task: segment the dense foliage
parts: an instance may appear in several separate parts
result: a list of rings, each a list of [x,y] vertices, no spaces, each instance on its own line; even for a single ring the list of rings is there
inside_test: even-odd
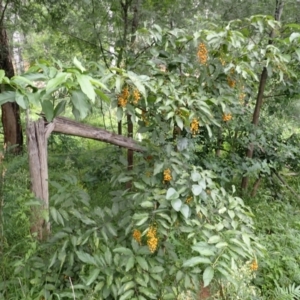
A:
[[[52,135],[49,140],[50,192],[50,210],[42,217],[51,223],[51,234],[47,240],[39,241],[30,234],[30,209],[41,204],[28,191],[27,157],[7,157],[1,167],[1,269],[0,299],[195,299],[205,292],[213,299],[291,299],[300,295],[299,287],[298,246],[299,226],[296,215],[299,186],[284,175],[294,175],[299,170],[297,121],[291,120],[287,107],[297,107],[300,49],[300,24],[290,22],[294,17],[292,11],[279,22],[280,1],[274,1],[275,19],[269,15],[234,16],[217,1],[205,1],[205,15],[182,12],[182,2],[126,1],[82,1],[70,9],[69,1],[56,2],[39,1],[20,7],[17,2],[8,12],[20,14],[20,23],[33,41],[24,46],[24,57],[32,64],[24,73],[8,78],[4,70],[0,70],[0,81],[3,87],[0,97],[0,103],[15,102],[35,120],[41,111],[48,123],[60,115],[71,116],[77,120],[88,119],[111,130],[118,126],[119,134],[125,131],[129,137],[140,136],[140,151],[135,153],[115,148],[102,148],[100,143],[81,142],[76,138]],[[268,1],[255,1],[249,12],[269,13]],[[38,15],[36,29],[28,28],[27,16],[30,11]],[[41,47],[45,47],[54,58],[45,58]],[[215,3],[220,12],[213,15],[211,8]],[[100,19],[98,11],[106,12],[105,18]],[[239,1],[231,1],[238,8],[243,6]],[[170,24],[163,18],[164,14],[170,15]],[[90,45],[82,48],[82,42]]]

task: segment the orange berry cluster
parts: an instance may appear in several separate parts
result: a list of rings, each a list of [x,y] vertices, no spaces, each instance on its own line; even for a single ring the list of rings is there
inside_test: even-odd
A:
[[[227,114],[223,114],[222,119],[224,122],[230,121],[232,119],[232,115],[229,113]]]
[[[156,251],[158,244],[157,232],[157,228],[153,225],[151,225],[148,230],[147,235],[147,244],[149,249],[151,253],[154,253]]]
[[[118,97],[118,105],[122,107],[125,107],[127,104],[129,96],[130,95],[128,87],[124,87],[126,88],[123,88],[122,92]]]
[[[227,80],[229,87],[234,88],[236,84],[236,81],[230,77],[228,75]]]
[[[193,135],[194,135],[198,132],[199,128],[199,121],[195,118],[194,118],[191,123],[190,125],[190,129]]]
[[[253,271],[257,271],[258,269],[258,264],[256,260],[252,260],[254,261],[250,264],[250,269]]]
[[[172,180],[171,172],[170,169],[166,169],[165,171],[164,169],[163,176],[163,180],[164,182],[168,182]]]
[[[125,107],[127,105],[128,101],[128,100],[130,96],[129,88],[128,87],[124,87],[126,88],[123,88],[122,92],[118,97],[118,105],[122,107]],[[134,89],[132,95],[133,100],[133,104],[138,104],[139,100],[140,100],[141,96],[138,90],[136,89]]]
[[[205,65],[207,62],[208,56],[208,52],[205,44],[204,43],[200,43],[198,47],[198,49],[197,55],[199,62],[203,65]]]
[[[139,100],[140,100],[141,96],[138,90],[136,88],[133,92],[133,102],[134,104],[138,104]]]
[[[141,232],[139,230],[135,229],[133,232],[133,237],[141,246]]]

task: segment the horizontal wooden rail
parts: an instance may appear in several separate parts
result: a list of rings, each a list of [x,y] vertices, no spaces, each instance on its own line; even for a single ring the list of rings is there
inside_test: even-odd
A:
[[[55,132],[86,138],[102,141],[108,143],[136,151],[141,152],[144,150],[136,141],[131,138],[116,134],[103,129],[88,125],[63,117],[56,117],[53,121],[54,126],[53,131]],[[47,127],[51,124],[50,122]]]

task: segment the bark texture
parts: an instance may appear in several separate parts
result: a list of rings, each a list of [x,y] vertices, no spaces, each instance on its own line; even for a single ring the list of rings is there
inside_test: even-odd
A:
[[[53,120],[54,126],[53,132],[55,132],[92,139],[101,141],[136,151],[141,152],[143,151],[142,147],[137,144],[131,137],[127,137],[120,135],[95,127],[77,122],[64,117],[57,117]]]
[[[2,121],[4,136],[4,143],[9,147],[6,149],[11,149],[11,152],[17,154],[22,151],[23,143],[23,136],[20,118],[20,109],[17,103],[12,103],[8,102],[1,106],[2,114]],[[10,78],[14,76],[14,70],[9,49],[9,46],[7,33],[3,25],[3,17],[0,22],[0,69],[4,69],[6,76]],[[2,12],[2,15],[5,14],[0,4],[0,12]],[[5,90],[3,86],[1,88],[1,93]],[[16,147],[9,148],[14,145]]]
[[[27,138],[29,158],[29,165],[31,180],[31,189],[35,196],[37,198],[41,201],[41,205],[32,207],[31,233],[37,236],[40,241],[46,239],[50,232],[50,223],[45,220],[45,216],[48,216],[49,212],[49,201],[48,178],[47,146],[47,139],[50,133],[47,127],[45,127],[45,123],[43,119],[34,122],[27,119]],[[53,129],[53,124],[49,124],[50,129]]]

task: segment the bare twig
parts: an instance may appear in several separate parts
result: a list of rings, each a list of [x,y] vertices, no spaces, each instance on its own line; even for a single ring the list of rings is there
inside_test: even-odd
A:
[[[76,298],[74,288],[71,277],[69,277],[69,279],[72,291],[73,297],[74,300],[76,300]]]

